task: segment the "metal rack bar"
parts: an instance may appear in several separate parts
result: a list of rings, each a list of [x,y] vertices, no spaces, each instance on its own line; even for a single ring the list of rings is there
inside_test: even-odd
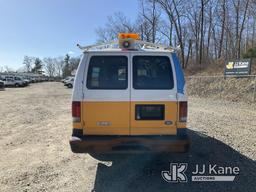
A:
[[[137,49],[144,50],[163,50],[174,51],[180,48],[174,48],[169,46],[158,44],[142,41],[135,40],[135,45],[139,48]],[[117,41],[112,41],[112,42],[96,44],[87,46],[82,46],[79,44],[76,45],[83,51],[94,50],[115,49],[119,49],[119,42]]]

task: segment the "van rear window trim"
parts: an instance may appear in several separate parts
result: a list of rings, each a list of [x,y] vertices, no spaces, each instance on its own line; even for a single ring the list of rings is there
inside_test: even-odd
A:
[[[132,88],[135,90],[173,90],[175,87],[175,83],[173,71],[174,70],[172,66],[172,62],[170,58],[168,56],[158,55],[134,55],[132,58]],[[170,88],[149,88],[151,89],[147,88],[137,88],[133,85],[135,85],[135,79],[134,62],[134,58],[137,57],[160,57],[167,58],[169,62],[169,66],[171,70],[170,74],[172,75],[172,87]]]
[[[129,78],[128,80],[129,66],[129,60],[127,56],[125,55],[93,55],[95,56],[91,56],[89,59],[87,72],[86,81],[86,88],[89,90],[127,90],[128,88],[128,84]],[[94,57],[121,57],[125,58],[127,62],[126,63],[126,71],[127,69],[126,76],[126,87],[124,88],[104,88],[90,87],[88,83],[89,83],[89,74],[90,66],[90,62],[92,58],[96,58]]]

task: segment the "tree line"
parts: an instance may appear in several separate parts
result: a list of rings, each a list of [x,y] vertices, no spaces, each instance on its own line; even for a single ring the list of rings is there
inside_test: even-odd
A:
[[[183,68],[203,68],[210,64],[223,63],[230,59],[246,57],[256,57],[256,41],[255,37],[256,27],[256,0],[196,0],[192,1],[182,0],[138,0],[139,6],[137,19],[132,21],[121,12],[109,16],[107,23],[103,26],[96,29],[99,42],[105,42],[113,40],[117,38],[117,34],[121,32],[128,32],[139,33],[142,40],[154,43],[162,43],[171,46],[180,48],[179,54]]]
[[[40,74],[44,73],[50,77],[55,77],[64,78],[64,77],[72,75],[72,74],[77,68],[79,64],[80,59],[76,57],[72,57],[68,54],[66,54],[65,57],[46,57],[41,60],[41,59],[37,57],[25,56],[24,57],[23,61],[24,69],[23,67],[23,72],[33,73]]]

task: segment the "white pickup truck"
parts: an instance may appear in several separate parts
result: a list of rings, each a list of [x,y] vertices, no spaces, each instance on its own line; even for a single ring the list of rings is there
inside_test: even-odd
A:
[[[23,87],[28,85],[28,83],[21,78],[19,77],[6,77],[2,80],[4,81],[4,85],[7,86]]]

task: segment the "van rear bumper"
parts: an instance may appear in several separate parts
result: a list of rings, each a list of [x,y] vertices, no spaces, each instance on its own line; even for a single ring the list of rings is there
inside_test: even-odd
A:
[[[177,135],[164,135],[132,136],[99,136],[93,135],[87,136],[79,134],[79,131],[74,131],[71,139],[70,144],[72,152],[77,153],[95,153],[118,152],[185,152],[189,149],[190,142],[185,129],[177,129]]]

